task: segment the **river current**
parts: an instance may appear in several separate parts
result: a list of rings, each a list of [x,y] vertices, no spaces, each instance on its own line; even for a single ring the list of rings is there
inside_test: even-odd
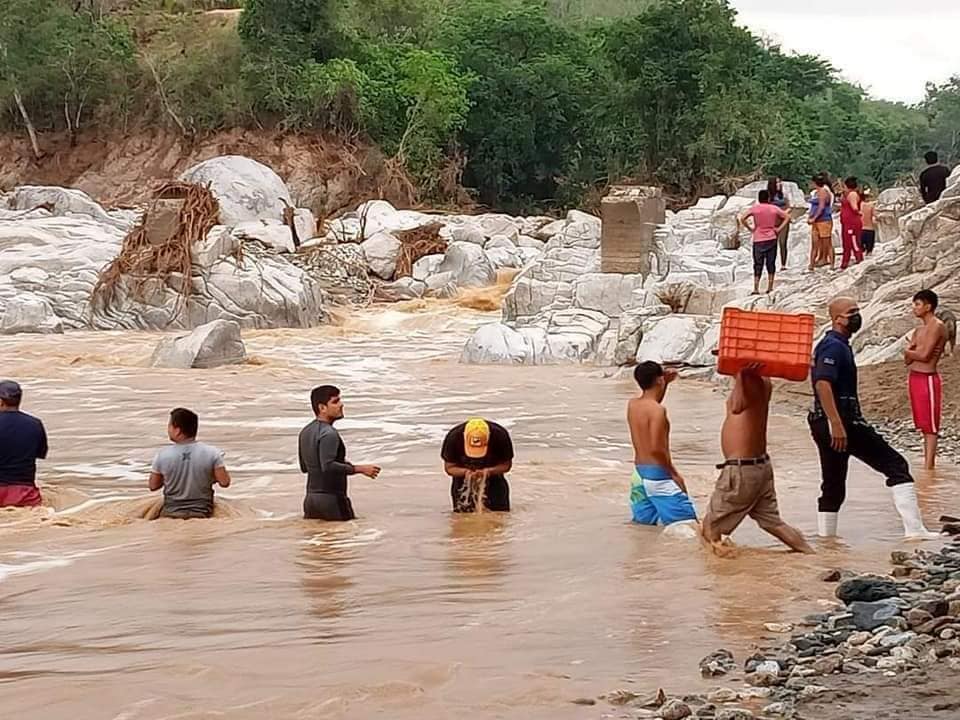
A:
[[[459,365],[459,350],[472,329],[495,316],[449,304],[418,304],[358,312],[334,328],[245,332],[250,364],[189,372],[147,367],[158,333],[80,333],[0,338],[0,376],[15,378],[25,387],[24,410],[44,419],[52,448],[39,473],[50,507],[0,512],[0,708],[19,720],[106,720],[374,718],[599,718],[605,711],[569,702],[615,690],[698,690],[714,685],[697,677],[697,660],[722,645],[741,655],[771,635],[764,623],[790,622],[823,607],[833,587],[819,579],[828,568],[884,569],[889,550],[901,547],[899,522],[881,478],[854,465],[838,543],[819,543],[816,557],[789,555],[747,520],[734,537],[740,549],[732,559],[715,558],[693,541],[629,523],[628,494],[631,455],[623,410],[635,387],[629,374],[588,367],[494,367]],[[223,449],[235,484],[219,494],[218,516],[208,521],[148,520],[147,474],[153,453],[166,442],[166,414],[177,405],[200,413],[200,439]],[[359,520],[341,525],[304,521],[300,514],[304,480],[296,464],[296,433],[310,420],[309,389],[323,382],[341,387],[347,416],[339,425],[352,461],[382,464],[380,479],[352,478],[350,491]],[[517,450],[511,487],[513,513],[454,517],[438,451],[447,429],[476,414],[508,427]],[[681,379],[668,393],[674,455],[702,512],[715,478],[724,395],[711,385]],[[771,418],[770,436],[783,515],[813,537],[820,468],[802,416],[785,407]],[[930,524],[960,498],[955,467],[917,478],[921,505]]]

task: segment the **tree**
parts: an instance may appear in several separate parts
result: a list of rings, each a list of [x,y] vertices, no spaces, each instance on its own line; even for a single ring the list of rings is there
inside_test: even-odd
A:
[[[238,32],[248,51],[256,57],[271,56],[293,64],[309,60],[320,62],[344,55],[349,46],[341,24],[341,3],[336,0],[247,0],[238,27]]]
[[[922,106],[928,120],[930,129],[927,144],[941,153],[941,160],[949,164],[960,162],[960,75],[956,75],[941,85],[927,84],[926,97]]]

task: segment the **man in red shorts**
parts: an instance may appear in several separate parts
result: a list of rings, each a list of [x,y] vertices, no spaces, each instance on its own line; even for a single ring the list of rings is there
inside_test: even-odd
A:
[[[41,420],[20,411],[22,389],[16,382],[5,380],[0,382],[0,507],[8,506],[31,507],[41,505],[41,496],[36,484],[36,460],[45,458],[48,450],[45,430]]]
[[[916,330],[908,348],[904,354],[904,360],[909,369],[909,393],[915,426],[924,435],[924,459],[926,469],[933,469],[935,464],[942,409],[942,380],[937,368],[947,340],[946,327],[935,315],[938,304],[938,296],[931,290],[925,289],[916,293],[913,299],[913,313],[923,323]]]

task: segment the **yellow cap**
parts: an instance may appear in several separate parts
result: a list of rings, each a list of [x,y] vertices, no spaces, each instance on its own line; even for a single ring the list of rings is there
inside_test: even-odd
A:
[[[490,436],[490,429],[488,424],[485,420],[477,418],[469,419],[466,424],[464,432],[464,441],[465,453],[467,457],[475,459],[483,458],[487,455]]]

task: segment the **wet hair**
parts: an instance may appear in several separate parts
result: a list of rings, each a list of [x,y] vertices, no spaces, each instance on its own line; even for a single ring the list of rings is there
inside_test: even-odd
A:
[[[931,165],[938,163],[939,157],[937,152],[932,150],[925,153],[924,158],[927,163]]]
[[[852,190],[857,188],[858,184],[858,180],[855,176],[851,176],[844,179],[844,184],[848,189]]]
[[[637,365],[634,371],[634,378],[641,389],[647,390],[653,387],[659,377],[663,376],[664,372],[663,368],[659,363],[652,361],[646,361]]]
[[[197,436],[199,419],[197,414],[185,408],[176,408],[170,412],[170,424],[174,427],[180,430],[182,434],[188,438],[194,438]]]
[[[330,400],[341,395],[340,389],[332,385],[322,385],[312,389],[310,397],[311,407],[315,414],[319,412],[319,406],[328,404]]]
[[[937,294],[933,291],[928,289],[923,289],[916,293],[913,298],[914,301],[920,301],[929,304],[934,311],[937,309],[939,301]]]
[[[758,194],[758,201],[761,203],[770,203],[771,199],[771,192],[768,190],[760,190]]]

